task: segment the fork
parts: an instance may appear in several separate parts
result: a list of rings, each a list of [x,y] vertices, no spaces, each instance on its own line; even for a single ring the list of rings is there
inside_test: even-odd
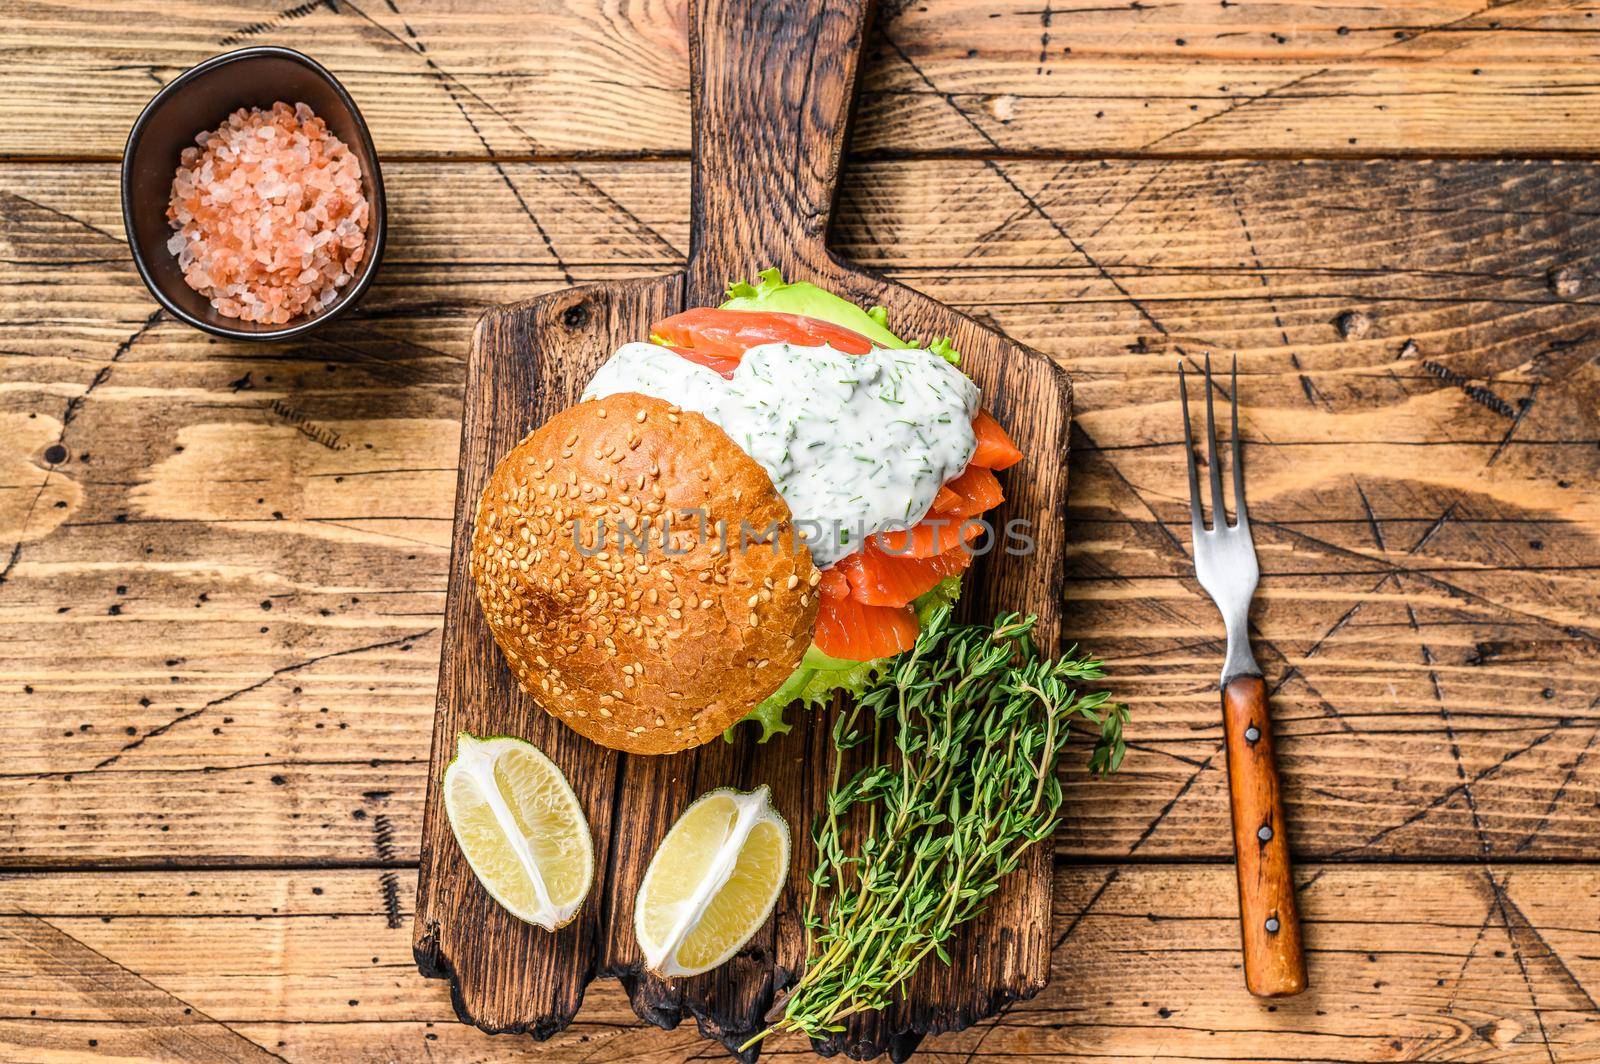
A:
[[[1238,422],[1237,357],[1233,362],[1231,393],[1231,461],[1236,523],[1227,524],[1214,420],[1210,356],[1205,363],[1207,459],[1214,527],[1205,527],[1183,366],[1179,367],[1196,578],[1223,615],[1226,633],[1226,656],[1220,678],[1238,886],[1246,987],[1254,996],[1279,997],[1301,993],[1307,986],[1300,925],[1295,896],[1264,680],[1250,649],[1247,618],[1259,575],[1245,500]]]

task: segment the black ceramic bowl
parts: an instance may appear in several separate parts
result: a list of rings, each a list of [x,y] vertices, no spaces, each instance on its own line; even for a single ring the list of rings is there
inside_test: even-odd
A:
[[[121,188],[124,223],[132,255],[141,278],[161,305],[179,319],[215,335],[234,339],[281,340],[301,335],[339,316],[362,296],[376,273],[385,245],[386,213],[381,171],[369,132],[353,100],[331,73],[301,53],[283,47],[258,46],[216,56],[188,70],[157,93],[133,125],[123,157]],[[174,233],[165,216],[182,149],[193,146],[196,134],[217,128],[235,109],[253,107],[266,109],[279,100],[291,104],[304,101],[353,152],[361,165],[363,190],[369,204],[366,253],[357,273],[339,292],[334,302],[319,313],[299,316],[282,325],[261,324],[223,316],[187,284],[167,242]]]

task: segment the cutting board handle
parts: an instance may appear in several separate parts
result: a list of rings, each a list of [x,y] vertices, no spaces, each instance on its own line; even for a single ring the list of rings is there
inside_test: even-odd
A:
[[[694,151],[687,305],[716,305],[729,281],[750,276],[766,266],[778,266],[786,276],[822,273],[828,257],[824,246],[855,94],[860,55],[873,0],[690,0],[689,30]]]

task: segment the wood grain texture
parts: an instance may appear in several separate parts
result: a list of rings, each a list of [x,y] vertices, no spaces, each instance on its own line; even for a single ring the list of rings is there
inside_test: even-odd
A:
[[[863,69],[859,128],[843,178],[832,242],[840,254],[995,325],[1071,368],[1076,386],[1065,634],[1101,652],[1134,714],[1126,769],[1106,784],[1063,766],[1069,806],[1057,850],[1116,863],[1057,866],[1051,987],[988,1023],[921,1043],[926,1060],[1593,1060],[1600,676],[1600,521],[1590,489],[1600,471],[1595,167],[1480,160],[1597,155],[1592,3],[1581,0],[1095,4],[885,0]],[[0,0],[0,677],[0,862],[6,866],[0,934],[0,1059],[238,1059],[259,1050],[289,1061],[421,1059],[679,1061],[703,1051],[697,1033],[639,1028],[627,998],[600,979],[571,1027],[538,1047],[457,1024],[444,986],[417,978],[408,951],[470,332],[483,309],[578,284],[680,270],[689,250],[689,62],[686,2],[168,0],[119,5]],[[114,187],[114,163],[137,108],[184,67],[222,49],[264,41],[306,48],[350,85],[385,152],[395,242],[359,316],[306,343],[267,349],[216,343],[158,318],[127,263]],[[1262,581],[1254,634],[1270,689],[1314,989],[1267,1008],[1242,991],[1215,670],[1221,629],[1189,573],[1172,363],[1207,352],[1238,352]],[[810,1058],[793,1040],[768,1055]]]
[[[1060,853],[1135,861],[1229,860],[1228,802],[1215,690],[1221,628],[1186,567],[1187,510],[1171,367],[1180,353],[1241,352],[1245,448],[1264,579],[1256,619],[1301,879],[1340,896],[1339,933],[1307,929],[1317,1005],[1269,1012],[1213,989],[1238,985],[1236,902],[1229,867],[1124,866],[1105,895],[1147,882],[1116,923],[1078,922],[1100,952],[1057,961],[1052,993],[921,1050],[1001,1059],[1168,1058],[1262,1054],[1303,1059],[1502,1058],[1584,1060],[1588,1009],[1560,968],[1593,990],[1576,928],[1594,888],[1566,879],[1535,900],[1517,885],[1560,872],[1521,862],[1596,859],[1599,527],[1590,491],[1596,476],[1596,169],[1588,164],[982,161],[847,165],[833,240],[841,253],[1002,328],[1072,368],[1075,386],[1066,635],[1107,656],[1114,690],[1134,706],[1129,762],[1115,781],[1091,783],[1070,758]],[[352,865],[380,914],[390,870],[408,899],[422,819],[467,349],[474,320],[487,306],[580,282],[678,269],[688,249],[688,166],[659,162],[534,165],[420,164],[386,166],[397,240],[357,319],[287,349],[218,344],[158,318],[124,257],[113,166],[0,166],[0,706],[8,763],[0,785],[0,845],[9,868]],[[413,976],[406,930],[394,931],[381,986],[349,995],[367,1003],[428,995],[428,1017],[362,1020],[320,971],[368,961],[372,922],[344,924],[356,942],[253,919],[226,946],[257,981],[182,979],[189,936],[167,954],[129,953],[147,980],[302,1008],[306,985],[329,992],[327,1011],[229,1024],[291,1059],[385,1059],[429,1050],[512,1059],[531,1052],[683,1060],[699,1035],[640,1032],[609,980],[597,981],[569,1031],[536,1050],[455,1024],[444,989]],[[3,1029],[70,1057],[92,1038],[135,1057],[155,1054],[122,1022],[52,1025],[22,1012]],[[1492,867],[1310,867],[1314,861],[1474,861],[1487,854]],[[135,871],[97,874],[118,897],[144,890]],[[1438,909],[1433,875],[1466,900]],[[1212,946],[1198,962],[1187,934],[1202,925]],[[267,872],[266,883],[346,872]],[[1057,937],[1077,919],[1057,902]],[[1175,904],[1206,890],[1206,910]]]
[[[846,173],[836,229],[840,250],[1001,327],[1073,368],[1076,390],[1065,634],[1107,656],[1116,692],[1133,704],[1133,754],[1118,780],[1096,785],[1067,766],[1070,813],[1058,841],[1066,853],[1177,859],[1228,855],[1226,785],[1214,685],[1222,630],[1186,566],[1187,509],[1170,354],[1239,350],[1249,483],[1263,572],[1256,647],[1271,684],[1285,792],[1300,858],[1595,858],[1596,772],[1600,529],[1593,503],[1596,305],[1595,167],[1496,163],[947,163],[867,165]],[[673,268],[687,251],[688,168],[667,163],[505,167],[554,251],[490,167],[397,165],[385,173],[403,226],[359,318],[284,350],[217,343],[159,319],[122,254],[113,167],[39,166],[0,168],[4,216],[0,314],[0,570],[0,692],[8,765],[0,786],[0,844],[12,865],[371,862],[420,836],[468,337],[481,309],[531,291]],[[1507,417],[1466,390],[1511,404]]]
[[[1257,154],[1593,154],[1600,135],[1591,65],[1596,9],[1592,2],[1429,0],[1350,5],[1316,0],[1181,0],[1160,4],[1059,4],[1025,0],[947,0],[932,4],[884,3],[881,44],[866,58],[858,151],[1212,155]],[[504,158],[530,155],[686,153],[690,137],[684,0],[527,0],[512,7],[489,0],[146,0],[134,5],[56,0],[8,0],[0,6],[0,46],[13,61],[0,65],[0,156],[116,158],[133,117],[159,86],[210,54],[263,42],[302,48],[334,70],[361,105],[384,155]]]
[[[1275,763],[1271,718],[1263,677],[1245,674],[1231,679],[1222,689],[1223,724],[1239,902],[1245,985],[1253,995],[1271,998],[1291,996],[1305,991],[1307,978],[1278,770]]]
[[[1310,992],[1266,1007],[1240,986],[1234,875],[1226,864],[1061,866],[1055,875],[1051,983],[1038,997],[964,1033],[929,1036],[915,1058],[941,1064],[983,1061],[1416,1060],[1574,1061],[1592,1059],[1600,1046],[1593,996],[1600,979],[1600,880],[1592,867],[1305,866],[1298,871],[1310,964],[1320,977]],[[625,996],[604,979],[592,987],[576,1023],[547,1042],[489,1036],[456,1021],[445,985],[415,977],[411,956],[412,876],[369,869],[29,875],[0,880],[9,913],[0,917],[0,1058],[72,1060],[116,1054],[131,1061],[182,1059],[166,1050],[182,1037],[204,1048],[248,1042],[292,1064],[438,1059],[666,1064],[687,1059],[705,1044],[688,1024],[671,1033],[639,1025]],[[813,1060],[803,1040],[788,1039],[768,1048],[771,1060]],[[53,944],[49,953],[32,948],[43,935]]]

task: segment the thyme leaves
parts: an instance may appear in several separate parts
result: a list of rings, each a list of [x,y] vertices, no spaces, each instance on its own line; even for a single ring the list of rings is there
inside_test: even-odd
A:
[[[1116,770],[1123,759],[1126,706],[1111,703],[1106,692],[1084,693],[1079,686],[1101,678],[1100,662],[1088,657],[1044,658],[1031,639],[1036,620],[1009,613],[988,626],[956,624],[947,605],[930,615],[914,647],[900,656],[834,723],[833,785],[812,831],[819,862],[810,876],[806,970],[783,1004],[782,1016],[746,1046],[779,1031],[796,1031],[818,1039],[840,1030],[850,1015],[885,1008],[930,953],[949,964],[948,945],[959,927],[977,916],[1029,846],[1053,836],[1063,795],[1054,768],[1074,716],[1092,724],[1099,734],[1089,764],[1096,775]],[[846,778],[846,761],[862,765]]]

